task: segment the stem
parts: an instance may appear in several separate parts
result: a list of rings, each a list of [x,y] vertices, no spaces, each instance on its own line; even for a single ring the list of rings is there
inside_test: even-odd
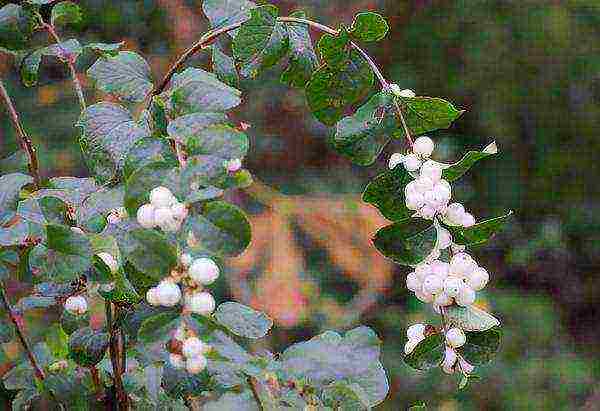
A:
[[[36,378],[43,381],[45,378],[44,372],[38,363],[29,343],[26,338],[25,332],[22,328],[22,323],[12,309],[5,292],[4,285],[1,281],[0,284],[0,299],[15,328],[17,335],[24,350],[35,372]]]
[[[41,179],[39,169],[39,163],[37,157],[36,150],[31,140],[25,131],[20,121],[19,116],[1,78],[0,81],[0,94],[8,110],[9,115],[15,129],[17,138],[17,142],[20,147],[26,154],[28,158],[28,168],[33,179],[36,190],[41,185]]]
[[[255,378],[249,376],[248,380],[253,396],[257,403],[258,407],[260,411],[264,411],[264,407],[260,398],[257,385]]]
[[[94,366],[94,367],[89,368],[92,380],[93,383],[96,390],[96,395],[99,400],[103,397],[104,393],[103,387],[100,378],[98,369]]]
[[[115,327],[113,319],[112,306],[111,302],[105,301],[106,319],[108,325],[110,338],[110,344],[109,348],[112,367],[113,372],[114,386],[116,392],[117,402],[117,409],[120,411],[129,411],[127,394],[124,388],[122,378],[122,369],[119,362],[119,331]]]

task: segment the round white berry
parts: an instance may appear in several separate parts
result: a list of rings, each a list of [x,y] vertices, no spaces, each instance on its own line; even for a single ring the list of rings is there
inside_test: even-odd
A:
[[[215,308],[216,304],[214,297],[210,293],[206,292],[197,292],[192,295],[187,301],[187,307],[190,311],[194,313],[203,315],[207,315],[213,312]]]
[[[82,296],[72,296],[68,297],[64,304],[64,308],[70,313],[76,315],[82,315],[87,312],[88,308],[87,300]]]
[[[150,193],[150,201],[152,205],[158,208],[165,207],[170,207],[174,201],[176,201],[172,193],[169,189],[165,187],[160,186],[153,189]]]
[[[168,207],[163,207],[159,208],[156,208],[154,213],[155,217],[155,221],[157,225],[161,227],[170,224],[173,220],[173,214],[170,208]]]
[[[434,149],[434,143],[432,139],[426,136],[421,136],[414,141],[413,147],[413,151],[417,154],[421,156],[426,158],[430,157]]]
[[[435,216],[437,209],[428,205],[424,205],[419,211],[419,214],[422,218],[430,220]]]
[[[432,270],[430,264],[426,263],[421,263],[415,267],[415,271],[414,272],[421,282],[423,282],[426,277],[431,274]]]
[[[197,374],[201,372],[206,368],[207,364],[207,359],[203,356],[201,355],[196,357],[188,359],[186,362],[186,370],[191,374]]]
[[[416,291],[415,294],[416,298],[425,303],[430,303],[433,301],[434,297],[432,294],[426,293],[422,291]]]
[[[390,157],[388,163],[388,168],[390,169],[394,169],[397,165],[402,164],[404,159],[404,155],[400,153],[393,153]]]
[[[183,343],[182,350],[183,355],[187,358],[192,358],[204,354],[207,350],[207,345],[197,337],[190,337],[185,339]]]
[[[464,284],[463,281],[457,278],[453,277],[448,277],[444,282],[444,292],[450,297],[457,297],[462,289]]]
[[[470,276],[473,271],[477,268],[477,264],[469,254],[462,252],[453,256],[450,262],[450,271],[452,275],[459,277],[466,277]]]
[[[476,221],[473,215],[469,213],[464,213],[461,219],[461,225],[464,227],[470,227],[474,225],[475,225]]]
[[[472,305],[476,299],[476,292],[472,288],[467,285],[464,285],[457,296],[455,298],[457,304],[464,307]]]
[[[422,164],[420,171],[420,177],[426,177],[432,180],[432,182],[436,183],[441,180],[442,174],[442,169],[439,164],[431,160],[429,160]]]
[[[463,346],[466,342],[466,336],[462,329],[454,327],[448,330],[446,334],[446,341],[450,347],[457,348]]]
[[[436,183],[433,189],[436,198],[440,203],[444,204],[448,203],[451,198],[451,187],[449,183],[445,180],[441,180]]]
[[[182,266],[187,268],[190,267],[193,261],[193,259],[191,255],[186,253],[182,254],[181,254],[179,259]]]
[[[489,280],[489,276],[488,271],[481,267],[477,267],[466,279],[466,282],[473,290],[478,291],[483,289],[487,284]]]
[[[177,202],[171,206],[171,212],[173,217],[177,220],[185,220],[188,214],[188,209],[185,205],[185,204]]]
[[[391,83],[390,85],[389,83],[389,91],[396,96],[398,96],[399,97],[402,90],[399,85],[395,83]]]
[[[416,190],[424,194],[427,192],[432,190],[434,186],[434,182],[428,177],[419,177],[419,178],[415,180],[415,182]]]
[[[158,292],[157,288],[153,287],[148,290],[146,294],[146,300],[149,304],[153,306],[157,306],[160,305],[160,301],[158,296]]]
[[[422,282],[419,278],[415,272],[412,272],[407,275],[406,280],[406,285],[409,290],[415,292],[423,287],[422,286]]]
[[[228,172],[233,173],[239,171],[242,167],[242,163],[241,159],[237,158],[236,159],[232,159],[226,162],[226,168]]]
[[[445,279],[449,274],[450,265],[446,262],[438,260],[434,260],[436,261],[432,261],[430,265],[431,269],[431,273],[441,278],[441,279]]]
[[[437,248],[442,250],[446,249],[452,245],[452,238],[451,233],[447,230],[441,227],[439,227],[437,231],[437,245],[436,243]]]
[[[410,339],[405,343],[404,350],[405,354],[407,355],[411,353],[416,347],[420,341],[414,340],[410,340]]]
[[[448,374],[452,374],[454,372],[454,368],[453,368],[456,362],[458,357],[456,353],[453,348],[449,347],[447,347],[446,346],[444,359],[441,365],[444,372]]]
[[[459,361],[460,369],[466,374],[471,374],[474,370],[474,366],[469,363],[462,357],[461,357],[457,360]]]
[[[169,361],[171,365],[172,366],[177,369],[181,369],[186,367],[186,362],[183,356],[177,354],[171,353],[169,356]]]
[[[423,283],[423,292],[429,294],[435,295],[441,292],[443,288],[443,280],[439,277],[435,275],[430,275],[426,277]]]
[[[214,282],[219,276],[220,271],[218,266],[212,259],[208,258],[201,258],[194,260],[188,271],[189,277],[194,281],[200,284],[204,285],[208,285]]]
[[[416,154],[412,153],[406,155],[403,160],[403,164],[406,170],[409,171],[417,171],[421,166],[422,161],[419,158]]]
[[[97,255],[104,263],[110,270],[113,273],[117,272],[119,267],[119,265],[116,259],[110,254],[105,252],[102,252],[97,254]]]
[[[434,300],[433,303],[438,306],[448,306],[452,304],[453,302],[452,298],[448,296],[449,295],[444,292],[440,292],[440,293],[436,295]]]
[[[155,213],[155,207],[150,204],[144,204],[138,209],[137,214],[137,220],[140,225],[144,228],[150,229],[156,226]]]
[[[159,284],[157,288],[157,295],[159,303],[164,306],[168,306],[168,307],[177,305],[181,299],[181,290],[178,285],[171,281],[167,280],[163,280]]]
[[[412,98],[416,97],[416,93],[413,90],[409,89],[402,89],[398,94],[399,97],[408,98]]]
[[[85,234],[83,230],[81,228],[74,226],[72,227],[70,227],[70,228],[73,233],[80,234]]]
[[[418,323],[419,324],[414,324],[410,326],[407,330],[407,336],[409,340],[421,340],[425,338],[424,333],[426,327],[424,324]]]
[[[446,212],[446,217],[449,221],[451,223],[455,225],[462,225],[462,219],[465,212],[464,206],[460,203],[452,203],[447,207]]]
[[[417,192],[408,192],[406,198],[406,205],[409,210],[415,210],[415,211],[423,207],[425,203],[425,199],[423,195],[421,193]]]

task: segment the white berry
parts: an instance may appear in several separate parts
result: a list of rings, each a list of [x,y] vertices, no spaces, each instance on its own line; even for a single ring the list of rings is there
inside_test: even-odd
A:
[[[420,172],[420,177],[427,177],[431,179],[435,183],[441,180],[442,174],[442,169],[439,164],[431,160],[429,160],[422,164]]]
[[[455,298],[457,304],[461,306],[470,306],[475,302],[476,298],[476,292],[472,288],[467,285],[464,285],[457,296]]]
[[[187,336],[187,334],[186,330],[182,327],[179,327],[175,332],[173,336],[175,339],[182,342],[186,340]]]
[[[64,306],[65,310],[72,314],[77,315],[82,315],[86,313],[88,308],[87,300],[82,296],[71,296],[65,301]]]
[[[453,301],[451,297],[447,294],[444,292],[440,292],[440,293],[436,295],[433,303],[438,306],[447,306],[451,305]]]
[[[425,203],[425,199],[423,195],[421,193],[417,192],[408,192],[406,198],[406,205],[409,210],[417,210],[423,207]]]
[[[110,254],[105,252],[102,252],[97,254],[97,255],[104,263],[110,270],[113,274],[114,273],[118,270],[119,266],[119,265],[116,259]]]
[[[458,277],[466,277],[470,276],[473,271],[477,268],[477,264],[469,254],[465,253],[458,253],[453,256],[450,262],[450,269],[451,275],[454,275]]]
[[[185,204],[177,202],[171,206],[171,212],[173,217],[177,220],[185,220],[188,214],[188,209],[185,205]]]
[[[413,151],[417,154],[421,156],[426,158],[430,157],[434,149],[434,143],[432,139],[426,136],[418,137],[414,142],[413,147]]]
[[[451,198],[451,187],[449,183],[445,180],[439,180],[433,188],[436,198],[440,203],[447,204]]]
[[[439,277],[435,275],[431,275],[426,277],[423,283],[423,292],[429,294],[435,295],[441,292],[443,288],[443,280]]]
[[[464,284],[463,281],[457,278],[451,277],[449,277],[445,280],[444,285],[444,292],[450,297],[454,297],[458,296]]]
[[[210,314],[214,311],[216,304],[214,297],[210,293],[206,292],[197,292],[190,297],[187,301],[187,308],[192,312],[197,314],[206,315]]]
[[[488,271],[481,267],[479,267],[471,273],[471,275],[466,278],[466,282],[473,290],[478,291],[484,289],[487,284],[489,280],[489,276]]]
[[[137,220],[140,225],[144,228],[150,229],[156,226],[155,213],[155,209],[153,205],[149,204],[145,204],[140,207],[137,212]]]
[[[431,220],[435,216],[437,209],[428,205],[424,205],[419,212],[420,216],[425,219]]]
[[[170,207],[175,200],[175,199],[172,193],[169,189],[165,187],[160,186],[153,189],[150,193],[150,201],[152,205],[158,208],[163,207]]]
[[[455,352],[453,348],[449,347],[447,347],[446,346],[444,359],[441,365],[444,372],[448,374],[452,374],[454,372],[454,368],[453,368],[456,362],[458,357]]]
[[[405,156],[403,162],[404,166],[407,171],[416,171],[421,167],[421,163],[422,163],[418,156],[412,153]]]
[[[208,351],[208,346],[202,341],[196,337],[192,337],[185,339],[182,347],[182,351],[183,355],[187,358],[192,358],[203,354]]]
[[[457,225],[462,225],[462,219],[465,212],[464,206],[460,203],[452,203],[447,207],[446,212],[446,217],[452,224]]]
[[[218,266],[212,259],[208,258],[200,258],[193,261],[189,269],[188,273],[191,279],[200,284],[204,285],[208,285],[214,282],[219,276],[220,271]]]
[[[171,353],[169,356],[169,361],[171,365],[172,366],[177,369],[181,369],[186,367],[186,362],[182,355],[175,354]]]
[[[416,93],[413,90],[409,89],[402,89],[398,94],[399,97],[408,98],[412,98],[416,97]]]
[[[421,282],[432,272],[430,264],[425,263],[421,263],[415,267],[415,273]]]
[[[423,287],[422,286],[422,282],[419,278],[415,272],[412,272],[407,275],[406,280],[406,285],[409,290],[415,292]]]
[[[390,170],[395,168],[398,164],[402,164],[404,159],[404,155],[400,153],[393,153],[390,157],[388,163],[388,167]]]
[[[462,329],[454,327],[447,331],[446,336],[446,340],[449,345],[454,348],[458,348],[462,346],[466,343],[466,336],[462,330]]]
[[[407,330],[407,336],[409,340],[420,340],[424,338],[425,325],[418,323],[420,324],[415,324],[410,326]]]
[[[404,350],[405,354],[407,355],[411,353],[416,347],[420,341],[414,340],[409,340],[405,343]]]
[[[207,359],[203,356],[201,355],[196,357],[188,359],[186,362],[186,367],[187,371],[191,374],[197,374],[201,372],[206,368],[207,364]]]
[[[153,287],[148,290],[146,294],[146,300],[149,304],[153,306],[157,306],[160,305],[160,300],[159,300],[157,288]]]
[[[469,213],[464,213],[461,219],[461,225],[464,227],[470,227],[474,225],[475,225],[476,221],[473,215]]]
[[[436,261],[432,261],[430,265],[432,274],[433,274],[441,278],[441,279],[445,279],[449,274],[450,265],[446,262],[438,260],[434,260]]]
[[[437,248],[441,249],[442,250],[447,248],[451,246],[452,242],[452,238],[451,233],[447,230],[441,227],[439,227],[437,233]]]
[[[186,253],[182,254],[181,254],[179,259],[182,266],[188,268],[186,267],[190,267],[193,261],[193,259],[191,255]]]
[[[402,91],[402,90],[399,85],[395,83],[391,83],[390,85],[389,83],[389,89],[391,93],[397,96],[400,96],[400,94]]]
[[[168,280],[164,280],[160,282],[157,288],[157,295],[160,305],[171,307],[177,305],[181,299],[181,291],[178,285]]]

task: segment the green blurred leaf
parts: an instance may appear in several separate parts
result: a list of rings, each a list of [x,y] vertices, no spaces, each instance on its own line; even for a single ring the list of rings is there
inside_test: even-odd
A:
[[[14,326],[4,319],[2,314],[2,316],[0,316],[0,344],[2,344],[9,343],[15,337]],[[2,350],[1,346],[0,350]]]
[[[185,240],[191,248],[208,252],[214,254],[231,257],[241,254],[249,245],[251,238],[251,230],[250,225],[244,213],[237,207],[222,201],[213,201],[202,205],[201,214],[189,216],[181,231]],[[190,241],[190,237],[193,237],[193,241]]]
[[[102,360],[109,345],[109,335],[106,333],[94,330],[88,327],[85,327],[72,334],[69,339],[69,356],[79,365],[83,367],[91,367],[96,365]]]
[[[443,359],[445,351],[445,347],[444,336],[440,334],[434,334],[427,337],[418,344],[412,352],[404,357],[404,360],[406,364],[418,370],[425,370],[437,367]]]
[[[449,102],[440,98],[424,97],[416,97],[414,98],[400,98],[400,100],[407,125],[413,135],[419,135],[436,130],[449,128],[454,121],[464,113],[464,110],[458,110]],[[402,136],[404,136],[403,130],[400,130]]]
[[[350,34],[359,41],[368,42],[373,42],[382,40],[387,34],[389,30],[388,24],[384,17],[377,13],[371,12],[363,12],[356,15],[350,30]]]
[[[32,12],[28,9],[16,4],[8,3],[0,9],[0,47],[12,50],[16,50],[25,48],[29,39],[35,28],[35,17]]]
[[[250,18],[250,10],[256,6],[253,2],[246,0],[204,0],[202,3],[203,12],[209,19],[212,28],[218,28],[246,21]],[[235,35],[235,32],[230,32],[230,34]]]
[[[74,231],[70,227],[59,225],[49,225],[46,227],[47,237],[47,245],[49,249],[57,251],[67,255],[79,256],[87,259],[92,257],[92,249],[90,241],[84,234]]]
[[[13,173],[0,176],[0,222],[12,216],[16,210],[19,196],[21,190],[24,186],[33,182],[32,177],[21,173]]]
[[[449,325],[463,329],[464,331],[481,332],[489,330],[500,325],[500,321],[490,314],[472,305],[471,306],[463,307],[456,305],[446,306],[445,313]]]
[[[310,79],[314,70],[318,64],[318,59],[312,43],[308,26],[306,24],[289,22],[286,25],[289,37],[289,43],[290,49],[288,66],[281,76],[281,81],[293,87],[304,88]],[[296,11],[290,14],[290,17],[301,18],[306,18],[306,13],[302,11]]]
[[[373,240],[375,247],[385,256],[400,264],[410,266],[415,266],[424,260],[431,252],[435,246],[437,238],[436,228],[431,221],[420,219],[407,219],[382,228],[376,234]]]
[[[137,291],[124,274],[122,269],[112,274],[112,282],[107,284],[101,285],[99,289],[99,293],[105,300],[122,305],[131,305],[139,303],[142,299],[142,298]]]
[[[352,105],[358,102],[372,87],[374,80],[373,72],[367,63],[354,49],[350,54],[350,58],[340,67],[332,68],[325,65],[315,71],[306,89],[308,103],[314,115],[324,124],[332,126],[341,119],[347,109]]]
[[[355,383],[348,383],[341,381],[339,382],[335,382],[328,386],[324,389],[321,397],[325,406],[331,407],[333,409],[343,411],[370,410],[369,400],[367,395],[359,384]]]
[[[243,159],[247,153],[249,148],[249,142],[247,136],[243,133],[227,125],[214,125],[198,130],[193,134],[184,135],[182,140],[186,146],[188,153],[193,156],[198,155],[209,155],[216,156],[225,160],[236,159]],[[183,137],[179,134],[178,137]]]
[[[112,57],[116,56],[119,52],[120,48],[124,46],[125,42],[113,43],[107,43],[96,42],[92,43],[85,44],[83,49],[89,49],[95,52]]]
[[[0,280],[4,280],[10,277],[10,273],[18,269],[19,261],[19,254],[14,250],[9,249],[0,250]],[[2,240],[0,240],[0,244],[2,244]],[[0,238],[2,236],[0,233]]]
[[[412,213],[406,206],[405,199],[405,187],[413,179],[403,166],[399,165],[392,170],[387,171],[373,179],[367,186],[363,194],[362,199],[364,202],[372,205],[379,209],[383,216],[392,221],[399,221],[404,220],[410,217]]]
[[[127,51],[121,51],[115,56],[102,56],[88,69],[87,73],[91,78],[95,80],[98,88],[107,93],[114,94],[125,101],[132,102],[139,102],[143,100],[153,87],[151,70],[147,62],[138,53]]]
[[[175,248],[169,242],[164,234],[155,230],[147,229],[135,229],[126,233],[126,238],[123,244],[122,250],[125,257],[135,268],[143,273],[152,277],[157,280],[160,280],[170,273],[172,268],[177,264],[177,257]]]
[[[33,193],[31,197],[19,203],[17,211],[17,214],[25,220],[34,223],[41,225],[53,224],[60,225],[66,224],[69,205],[62,200],[47,193],[50,195],[39,194]]]
[[[71,1],[62,1],[52,7],[51,16],[51,24],[54,26],[61,25],[65,25],[69,24],[78,23],[82,20],[82,16],[81,11],[79,6]]]
[[[266,69],[278,63],[288,50],[289,42],[286,26],[283,23],[276,21],[279,13],[278,8],[272,5],[263,5],[250,10],[251,18],[242,25],[235,38],[232,46],[235,59],[240,63],[240,74],[245,78],[254,78],[258,75],[260,70]]]
[[[76,331],[80,329],[85,327],[89,327],[90,323],[90,316],[88,311],[82,315],[76,315],[71,313],[64,309],[60,318],[60,324],[63,330],[67,335],[71,335]]]
[[[170,310],[172,311],[160,312],[155,314],[147,318],[142,322],[138,332],[138,337],[140,341],[147,343],[151,343],[164,340],[170,338],[170,334],[180,325],[180,311]]]
[[[240,83],[239,74],[235,65],[235,60],[223,52],[221,48],[218,44],[215,44],[211,47],[212,51],[213,70],[219,80],[232,87],[238,88]]]
[[[162,385],[168,395],[172,398],[180,398],[197,397],[203,392],[207,391],[211,388],[209,375],[206,371],[196,374],[190,374],[186,371],[181,369],[176,369],[168,365],[164,367],[163,374]]]
[[[454,243],[461,245],[472,246],[481,244],[486,242],[490,239],[497,233],[504,228],[509,218],[512,216],[513,212],[509,210],[509,212],[501,216],[480,222],[470,227],[448,226],[447,227],[451,232]]]
[[[4,158],[0,159],[0,174],[5,174],[19,172],[28,172],[28,158],[26,153],[22,150],[18,150],[10,155]]]
[[[443,170],[443,178],[449,182],[455,181],[461,177],[476,163],[480,160],[488,157],[497,153],[497,148],[495,142],[489,145],[481,151],[470,151],[466,153],[460,161],[451,165]]]
[[[49,348],[52,355],[55,359],[62,359],[66,358],[69,352],[69,340],[68,336],[58,324],[53,324],[55,325],[50,326],[46,331],[44,340]]]
[[[259,411],[259,407],[251,391],[247,390],[241,393],[231,392],[226,392],[217,400],[210,401],[204,404],[204,411]]]
[[[465,344],[457,350],[463,357],[468,362],[473,365],[481,365],[490,362],[496,354],[500,346],[501,332],[498,326],[483,332],[467,332],[466,335],[467,339]]]
[[[234,334],[242,337],[254,339],[262,338],[266,335],[273,325],[273,320],[264,313],[255,310],[247,306],[234,302],[225,302],[218,306],[214,314],[216,320]]]
[[[78,40],[74,39],[70,39],[65,41],[35,50],[27,55],[22,61],[20,67],[20,73],[23,84],[27,87],[31,87],[37,84],[39,67],[43,57],[56,57],[62,61],[66,61],[72,58],[76,59],[81,53],[84,50]]]
[[[322,35],[317,44],[317,48],[321,57],[328,66],[332,68],[341,68],[350,58],[350,38],[346,29],[343,26],[339,31],[339,35],[335,35],[327,33]]]
[[[174,167],[178,165],[177,159],[172,149],[166,140],[149,137],[138,140],[129,151],[125,159],[123,174],[125,178],[130,177],[134,172],[151,163],[163,163],[167,166]]]

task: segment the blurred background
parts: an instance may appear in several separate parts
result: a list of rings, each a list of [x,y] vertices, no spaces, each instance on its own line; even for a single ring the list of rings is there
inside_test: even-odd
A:
[[[600,283],[594,278],[600,270],[600,190],[598,164],[600,109],[600,2],[596,0],[535,1],[449,0],[307,0],[275,1],[284,15],[301,7],[311,18],[329,25],[350,24],[356,11],[375,10],[387,17],[392,29],[388,37],[370,50],[390,80],[421,95],[445,97],[467,111],[452,129],[434,134],[438,161],[455,161],[466,150],[497,141],[502,154],[484,162],[457,184],[454,195],[483,220],[510,208],[517,212],[507,230],[473,254],[493,277],[478,303],[502,319],[505,333],[499,356],[491,365],[478,370],[483,379],[463,392],[456,392],[457,379],[443,376],[440,371],[414,372],[401,362],[407,325],[434,317],[405,287],[406,269],[392,265],[377,254],[368,239],[385,221],[374,208],[360,204],[359,195],[369,180],[385,169],[388,155],[403,148],[400,141],[389,146],[376,165],[366,169],[354,167],[327,146],[329,131],[310,116],[302,93],[279,84],[279,69],[264,74],[259,81],[242,83],[246,102],[234,115],[250,125],[252,151],[245,166],[263,182],[233,198],[251,214],[254,236],[250,249],[238,259],[228,261],[227,275],[220,288],[220,299],[233,298],[269,312],[278,325],[263,345],[275,351],[327,329],[346,330],[362,322],[375,328],[384,341],[383,362],[389,374],[391,392],[380,410],[400,410],[422,400],[435,410],[600,410]],[[82,41],[125,42],[128,49],[138,50],[148,59],[158,79],[173,60],[208,28],[198,0],[80,1],[85,14],[79,29]],[[43,64],[39,86],[28,90],[19,83],[12,61],[0,55],[0,76],[4,77],[37,147],[45,176],[87,176],[75,141],[78,106],[64,67],[51,60]],[[4,111],[0,112],[0,158],[16,150],[13,131]],[[210,68],[207,54],[196,57],[190,64]],[[88,102],[103,98],[86,83]],[[93,61],[81,59],[81,72]],[[14,297],[26,291],[14,285]]]

